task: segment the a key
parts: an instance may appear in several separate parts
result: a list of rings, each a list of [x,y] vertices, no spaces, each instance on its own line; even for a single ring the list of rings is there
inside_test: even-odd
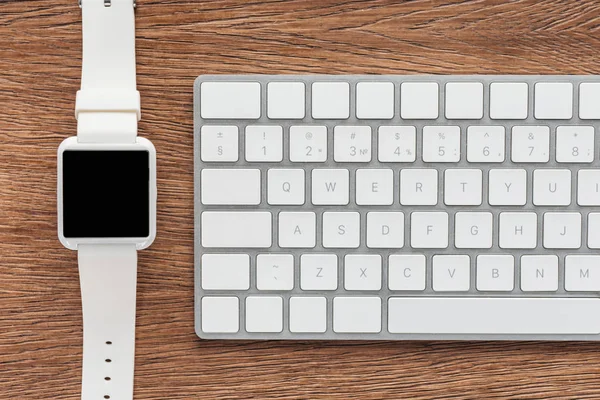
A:
[[[349,171],[345,169],[314,169],[312,172],[312,203],[315,205],[345,205],[349,203]]]
[[[208,333],[237,333],[239,330],[239,299],[236,297],[207,297],[202,297],[201,304],[201,319],[202,331]]]
[[[267,175],[267,202],[271,205],[301,205],[305,203],[305,173],[303,169],[269,169]]]
[[[403,82],[401,86],[400,102],[401,116],[404,119],[437,119],[439,115],[439,85],[435,82]]]
[[[553,292],[558,290],[558,257],[554,255],[523,255],[520,261],[520,280],[521,290],[525,292]]]
[[[200,112],[203,119],[258,119],[261,115],[261,85],[257,82],[202,82],[200,89]]]
[[[528,116],[528,84],[523,82],[494,82],[490,84],[490,119],[500,120],[504,119],[509,120],[525,120]]]
[[[557,120],[564,119],[571,119],[573,115],[573,87],[572,83],[566,82],[539,82],[535,84],[535,98],[534,102],[535,112],[535,119],[542,119]]]
[[[458,162],[460,159],[460,128],[457,126],[425,126],[423,129],[423,162]]]
[[[397,291],[421,291],[425,290],[426,284],[426,259],[424,255],[418,254],[394,254],[389,256],[388,267],[388,285],[390,290]]]
[[[448,82],[445,87],[445,94],[446,98],[445,105],[446,106],[445,115],[447,119],[479,119],[483,118],[483,108],[484,88],[482,82]]]
[[[316,216],[314,212],[280,212],[278,218],[279,222],[278,226],[279,240],[279,246],[283,248],[313,248],[316,244]]]
[[[393,189],[393,171],[390,169],[358,169],[356,172],[356,203],[359,205],[392,205],[394,196]]]
[[[466,255],[434,255],[432,261],[433,285],[433,290],[437,292],[461,292],[468,291],[470,287],[470,258]]]
[[[578,171],[577,184],[577,203],[581,206],[600,206],[600,169],[583,169]]]
[[[444,203],[447,205],[480,205],[482,202],[482,171],[479,169],[447,169],[444,176],[445,181],[444,186]]]
[[[312,84],[312,117],[315,119],[347,119],[350,115],[350,88],[348,82],[316,82]]]
[[[201,198],[202,204],[211,205],[258,205],[261,201],[261,183],[260,170],[256,169],[203,169],[201,173]]]
[[[294,286],[294,257],[290,254],[259,254],[256,260],[257,290],[292,290]]]
[[[559,126],[556,131],[556,160],[560,163],[590,163],[594,161],[594,157],[595,149],[594,145],[595,141],[594,127],[588,126]]]
[[[534,171],[533,178],[533,203],[538,206],[565,206],[571,204],[571,171],[564,169],[540,169]]]
[[[402,248],[404,245],[404,213],[400,212],[369,212],[367,215],[367,246],[370,248]]]
[[[530,212],[501,212],[499,219],[499,247],[506,249],[534,249],[537,245],[537,214]]]
[[[246,254],[203,254],[201,260],[201,282],[203,290],[248,290],[250,286],[250,257]]]
[[[394,84],[391,82],[359,82],[356,86],[356,115],[358,119],[392,119],[394,115]]]
[[[600,291],[600,256],[596,255],[567,255],[565,258],[565,290],[572,292],[584,292],[582,291],[596,292]]]
[[[489,171],[489,194],[488,198],[489,204],[494,206],[499,205],[525,205],[527,200],[527,172],[523,169],[494,169]]]
[[[581,247],[581,235],[582,231],[581,224],[581,214],[576,212],[545,212],[543,219],[543,243],[545,248],[550,249],[577,249]]]
[[[246,298],[245,310],[246,318],[246,332],[281,332],[283,329],[283,299],[278,296],[250,296]]]
[[[512,138],[511,159],[513,162],[534,163],[545,163],[549,161],[550,157],[550,129],[546,126],[516,126],[512,128]]]
[[[477,256],[476,263],[476,286],[478,291],[502,291],[509,292],[514,289],[514,256],[510,255],[484,254]]]
[[[505,128],[502,126],[470,126],[467,131],[467,160],[470,162],[481,162],[500,163],[504,161],[505,157]]]
[[[490,212],[458,212],[455,216],[455,246],[458,248],[492,248],[492,225],[493,217]]]
[[[200,140],[201,159],[205,162],[233,162],[237,161],[239,157],[238,150],[238,126],[227,126],[205,125],[201,127]]]
[[[360,244],[360,216],[358,212],[325,212],[323,215],[323,234],[322,243],[324,248],[358,248]]]
[[[377,333],[381,331],[381,297],[362,297],[336,297],[333,301],[333,330],[338,333]]]
[[[588,216],[588,228],[587,232],[588,242],[588,247],[591,249],[600,249],[600,213],[589,213]]]
[[[448,214],[445,212],[413,212],[411,215],[411,246],[414,248],[448,248]]]
[[[438,171],[435,169],[401,169],[400,174],[400,203],[403,205],[436,205],[438,201]]]
[[[290,310],[289,327],[291,332],[298,333],[324,333],[327,329],[327,301],[325,297],[297,297],[295,296],[290,298]]]
[[[327,160],[327,128],[324,126],[292,126],[290,129],[290,146],[289,153],[290,161],[295,162],[323,162]]]
[[[303,119],[305,116],[305,84],[302,82],[270,82],[267,87],[267,101],[268,105],[267,114],[270,119]]]
[[[270,212],[254,211],[247,212],[235,211],[204,211],[201,215],[201,236],[202,246],[206,248],[269,248],[272,244],[272,216]]]
[[[245,132],[245,144],[246,160],[250,162],[281,162],[283,159],[283,131],[281,126],[257,126],[247,126]]]
[[[302,254],[300,262],[300,283],[301,289],[306,291],[315,290],[336,290],[338,286],[338,257],[334,254],[324,254],[313,253],[309,254]]]
[[[600,104],[600,82],[584,82],[579,85],[579,117],[584,120],[600,120],[600,109],[597,104]]]
[[[382,286],[382,265],[381,256],[377,254],[349,254],[344,257],[344,288],[347,290],[380,290]]]
[[[334,160],[337,162],[371,162],[371,128],[368,126],[336,126],[334,129]]]
[[[380,126],[378,132],[378,158],[380,162],[414,162],[416,159],[416,128],[413,126]]]

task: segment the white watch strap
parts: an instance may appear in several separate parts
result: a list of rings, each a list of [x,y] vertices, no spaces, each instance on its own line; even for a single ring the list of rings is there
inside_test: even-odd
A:
[[[81,89],[77,94],[76,105],[76,117],[78,121],[78,140],[82,142],[134,142],[137,134],[137,122],[141,117],[140,97],[136,87],[135,33],[134,6],[133,0],[81,0],[83,39],[83,55]]]
[[[133,389],[135,341],[136,290],[137,270],[137,253],[135,244],[116,244],[112,245],[78,245],[79,269],[83,310],[84,339],[83,344],[83,363],[82,400],[129,400],[133,399]]]

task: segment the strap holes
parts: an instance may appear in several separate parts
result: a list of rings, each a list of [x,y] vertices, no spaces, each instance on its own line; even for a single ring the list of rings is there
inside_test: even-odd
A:
[[[104,377],[105,381],[109,381],[112,379],[109,377],[105,377],[105,379]]]
[[[110,363],[113,361],[110,359],[106,359],[105,361],[106,363]]]
[[[104,395],[104,399],[110,399],[110,396],[108,395]]]
[[[106,341],[106,345],[112,345],[112,341]]]
[[[104,0],[104,6],[107,7],[111,7],[111,0]]]

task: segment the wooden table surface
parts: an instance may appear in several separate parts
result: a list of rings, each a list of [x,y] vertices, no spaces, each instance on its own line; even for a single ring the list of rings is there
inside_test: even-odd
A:
[[[158,236],[152,248],[140,254],[137,314],[136,399],[600,399],[600,346],[593,343],[474,342],[244,342],[200,341],[195,334],[193,322],[193,235],[192,84],[198,74],[254,73],[409,74],[425,73],[448,74],[600,74],[600,4],[597,0],[501,1],[257,0],[248,1],[138,0],[137,23],[138,86],[144,103],[140,134],[153,140],[158,152]],[[76,253],[63,248],[56,238],[56,150],[62,139],[75,134],[74,101],[81,77],[81,16],[75,0],[1,0],[0,5],[0,399],[77,399],[80,391],[82,323]]]

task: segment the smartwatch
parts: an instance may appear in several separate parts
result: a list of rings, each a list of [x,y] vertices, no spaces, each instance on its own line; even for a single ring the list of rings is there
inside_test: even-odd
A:
[[[77,250],[83,310],[83,359],[82,400],[101,399],[128,400],[133,398],[137,264],[137,251],[148,247],[154,240],[156,228],[156,155],[154,147],[149,140],[137,137],[137,125],[140,118],[140,97],[136,87],[134,0],[81,0],[83,37],[83,57],[81,87],[76,99],[77,137],[66,138],[58,148],[58,235],[62,244],[69,249]]]

